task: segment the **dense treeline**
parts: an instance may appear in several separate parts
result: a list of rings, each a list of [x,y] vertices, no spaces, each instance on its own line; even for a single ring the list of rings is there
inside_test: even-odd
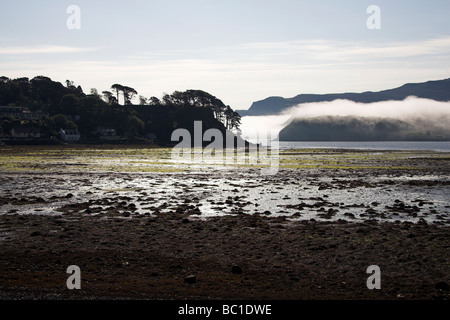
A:
[[[81,141],[95,141],[98,136],[97,128],[102,127],[113,128],[124,142],[128,141],[133,142],[143,141],[150,136],[163,144],[170,143],[171,133],[178,128],[191,128],[196,120],[202,121],[203,129],[216,128],[222,131],[238,129],[240,124],[240,115],[227,106],[219,99],[206,92],[199,90],[176,91],[171,94],[166,94],[160,99],[155,97],[147,98],[139,95],[139,105],[132,104],[132,100],[138,95],[137,91],[130,87],[118,84],[113,84],[110,91],[104,91],[100,95],[96,89],[91,89],[89,94],[84,93],[83,89],[67,79],[65,85],[44,76],[38,76],[31,79],[27,78],[10,79],[6,77],[0,77],[0,106],[13,106],[26,107],[32,112],[41,111],[48,116],[42,119],[34,120],[15,119],[11,117],[5,117],[1,119],[2,131],[6,132],[17,126],[39,127],[42,136],[46,138],[58,137],[58,129],[77,129],[81,135]]]

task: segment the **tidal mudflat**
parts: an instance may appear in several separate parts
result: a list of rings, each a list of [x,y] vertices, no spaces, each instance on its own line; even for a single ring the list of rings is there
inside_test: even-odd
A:
[[[0,147],[0,297],[7,299],[25,298],[48,299],[388,299],[448,299],[450,295],[449,235],[450,215],[450,154],[430,151],[388,151],[317,149],[288,150],[280,152],[278,173],[274,175],[262,175],[258,165],[191,164],[173,160],[170,149],[114,146],[13,147]],[[81,270],[82,290],[68,290],[66,267],[77,264]],[[368,290],[366,268],[377,264],[381,270],[381,290]]]

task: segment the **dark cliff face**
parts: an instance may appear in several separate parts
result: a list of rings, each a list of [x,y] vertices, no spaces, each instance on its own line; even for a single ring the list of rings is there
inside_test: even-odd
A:
[[[303,119],[297,119],[280,131],[279,138],[282,141],[440,141],[446,141],[450,140],[450,129],[444,129],[431,121],[425,121],[421,119],[402,120],[390,118],[371,118],[325,116]]]
[[[450,78],[444,80],[430,81],[423,83],[416,83],[406,84],[398,88],[374,92],[352,93],[322,94],[301,94],[291,98],[271,97],[253,103],[249,110],[237,110],[241,116],[250,116],[279,114],[281,111],[299,104],[304,103],[331,101],[338,99],[344,99],[356,102],[367,103],[391,100],[403,100],[409,96],[413,96],[430,99],[438,101],[450,101]]]

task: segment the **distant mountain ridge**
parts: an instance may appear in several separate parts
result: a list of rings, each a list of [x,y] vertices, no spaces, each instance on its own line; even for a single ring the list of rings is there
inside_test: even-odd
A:
[[[302,103],[332,101],[338,99],[344,99],[362,103],[368,103],[391,100],[403,100],[409,96],[413,96],[430,99],[438,101],[450,101],[450,78],[447,79],[423,82],[424,83],[409,83],[397,88],[374,92],[370,91],[361,93],[344,93],[322,94],[300,94],[292,98],[274,97],[269,97],[263,100],[254,102],[248,110],[235,110],[242,116],[276,115],[286,109]]]

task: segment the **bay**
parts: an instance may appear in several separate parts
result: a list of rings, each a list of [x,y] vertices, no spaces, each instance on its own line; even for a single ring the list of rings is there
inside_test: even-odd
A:
[[[279,141],[279,146],[280,150],[297,149],[309,149],[307,148],[315,149],[319,148],[330,149],[349,149],[372,150],[414,150],[427,151],[450,152],[450,141],[366,141],[368,142],[360,141],[338,141],[340,142],[332,141]],[[271,145],[273,145],[272,141]]]

